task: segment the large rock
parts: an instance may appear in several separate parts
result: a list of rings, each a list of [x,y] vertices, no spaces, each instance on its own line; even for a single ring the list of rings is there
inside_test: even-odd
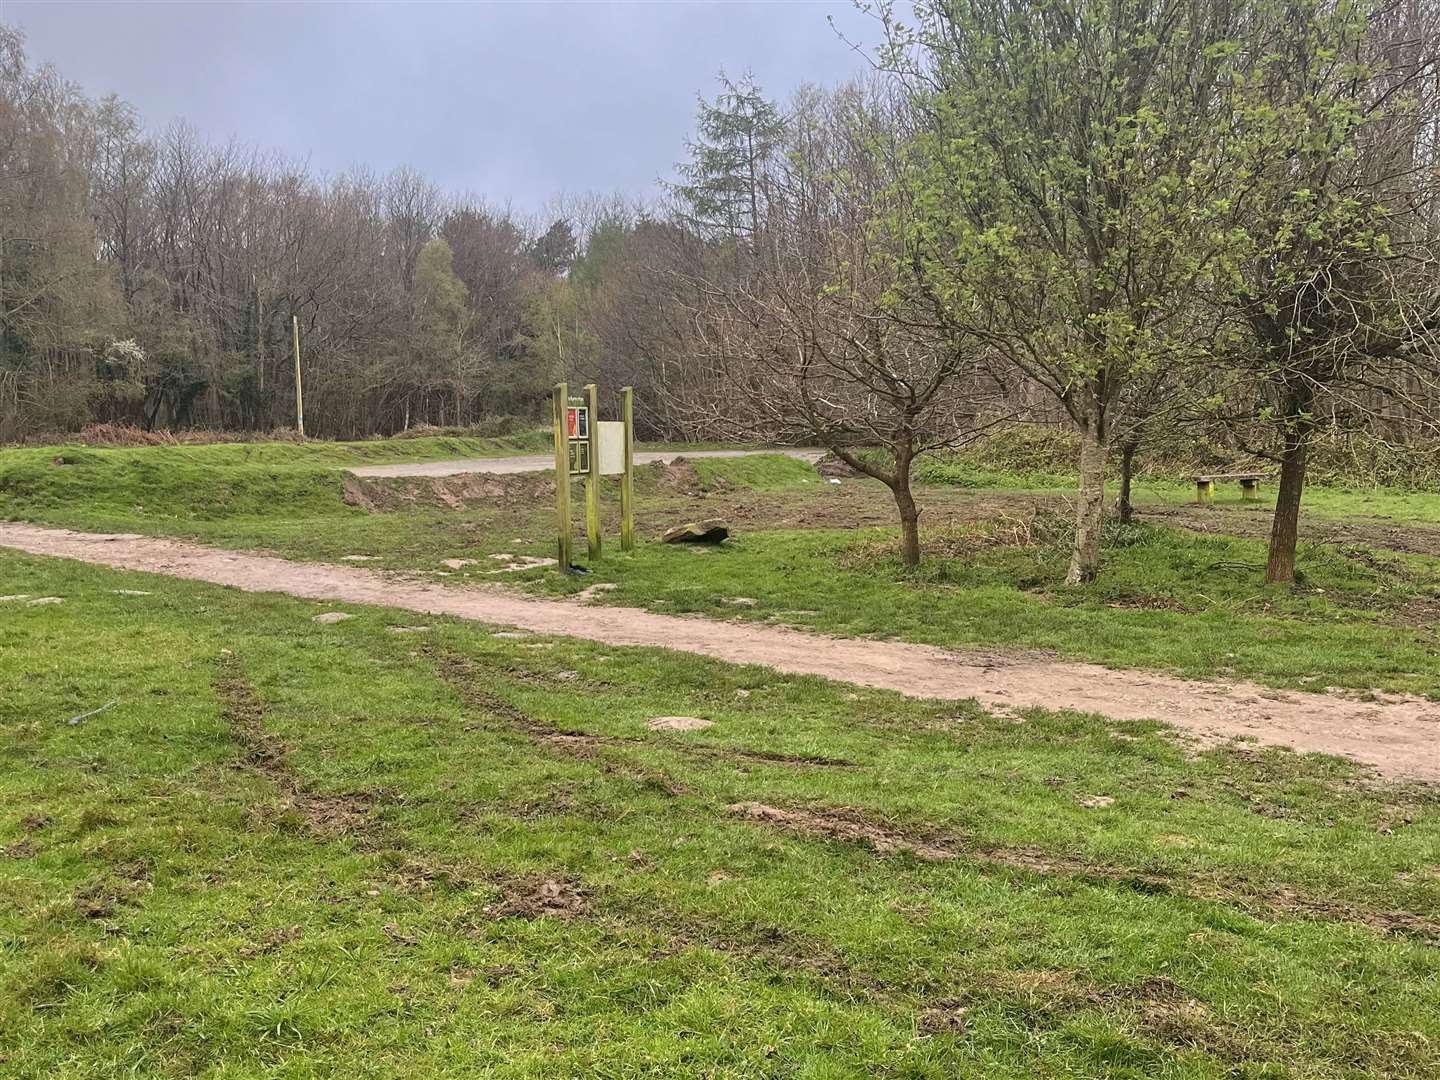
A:
[[[728,525],[722,519],[707,519],[701,521],[682,524],[666,530],[661,537],[661,543],[682,543],[719,544],[729,537]]]

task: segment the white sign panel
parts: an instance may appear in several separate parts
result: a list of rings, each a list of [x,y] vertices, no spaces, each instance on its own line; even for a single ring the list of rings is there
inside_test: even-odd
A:
[[[599,471],[601,475],[619,475],[624,473],[624,423],[620,421],[596,421],[598,445]]]

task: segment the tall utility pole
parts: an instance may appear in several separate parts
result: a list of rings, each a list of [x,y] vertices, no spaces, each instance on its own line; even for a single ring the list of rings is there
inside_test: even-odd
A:
[[[292,327],[294,358],[296,420],[298,434],[302,440],[305,436],[301,368],[300,335],[297,315],[292,315]]]

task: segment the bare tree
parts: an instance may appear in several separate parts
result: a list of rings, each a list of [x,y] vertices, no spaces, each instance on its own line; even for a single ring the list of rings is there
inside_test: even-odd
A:
[[[857,471],[882,481],[893,492],[901,527],[902,562],[913,567],[920,561],[919,514],[910,477],[916,456],[973,438],[985,389],[979,341],[920,319],[898,289],[906,258],[903,223],[909,210],[895,181],[903,124],[892,101],[878,86],[851,85],[833,93],[803,90],[787,119],[786,141],[764,172],[767,211],[750,247],[719,246],[712,252],[696,321],[701,330],[700,350],[717,381],[711,394],[686,402],[691,410],[706,410],[711,431],[819,442]]]

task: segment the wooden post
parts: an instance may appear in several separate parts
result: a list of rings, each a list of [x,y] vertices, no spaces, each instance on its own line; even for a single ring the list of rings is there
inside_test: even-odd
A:
[[[297,430],[301,439],[305,438],[301,368],[300,335],[298,323],[298,316],[292,315],[292,328],[294,355],[295,401]]]
[[[602,552],[602,541],[599,498],[600,474],[598,425],[598,393],[596,384],[587,384],[584,389],[589,415],[588,438],[588,471],[585,481],[585,499],[586,527],[589,555],[592,561],[600,559]]]
[[[562,573],[570,574],[571,560],[570,481],[569,471],[567,419],[568,401],[568,385],[564,381],[554,386],[552,403],[554,427],[556,502],[558,538],[558,563]]]
[[[1197,503],[1204,505],[1208,505],[1213,503],[1213,497],[1214,481],[1208,478],[1198,478],[1196,482]]]
[[[622,392],[623,455],[623,472],[621,482],[621,546],[623,551],[632,551],[634,546],[633,467],[633,387],[623,387]]]
[[[1247,477],[1240,480],[1242,499],[1244,501],[1254,501],[1258,500],[1258,482],[1256,479]]]

